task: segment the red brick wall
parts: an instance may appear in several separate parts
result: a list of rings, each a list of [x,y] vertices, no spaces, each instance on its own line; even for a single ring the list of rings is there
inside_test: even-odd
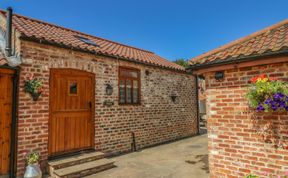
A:
[[[225,72],[225,80],[217,82],[214,78],[215,72],[205,73],[206,84],[208,128],[209,149],[210,173],[211,177],[219,178],[224,177],[230,178],[237,177],[242,177],[250,173],[260,175],[268,171],[267,177],[273,177],[277,175],[284,175],[284,171],[288,171],[288,117],[287,112],[279,113],[268,113],[260,114],[253,111],[255,110],[249,110],[248,103],[244,96],[246,93],[247,85],[250,78],[261,73],[267,74],[272,77],[276,77],[281,80],[288,81],[288,63],[281,63],[277,64],[258,66],[227,70]]]
[[[95,93],[95,148],[101,151],[113,153],[125,152],[131,150],[131,131],[135,132],[137,148],[141,148],[160,143],[197,134],[196,103],[195,79],[193,76],[155,67],[144,66],[144,65],[83,53],[73,51],[46,45],[22,41],[21,47],[21,51],[23,62],[21,66],[19,100],[18,150],[18,158],[17,162],[18,176],[22,175],[24,168],[24,153],[36,149],[40,151],[43,165],[46,164],[48,155],[47,151],[48,139],[49,107],[49,68],[69,68],[78,69],[94,73],[96,78]],[[137,106],[118,106],[118,66],[128,66],[137,68],[141,70],[141,105]],[[44,93],[35,103],[23,90],[23,85],[24,81],[31,73],[44,80]],[[114,88],[113,94],[110,96],[105,95],[105,83],[110,83]],[[103,102],[107,99],[113,100],[116,104],[111,107],[103,106]],[[176,103],[173,103],[170,97],[175,92],[178,96]],[[150,75],[144,74],[147,69]]]

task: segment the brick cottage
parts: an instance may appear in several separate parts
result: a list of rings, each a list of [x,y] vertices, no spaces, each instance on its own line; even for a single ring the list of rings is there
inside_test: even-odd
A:
[[[25,153],[38,150],[41,154],[41,162],[42,168],[46,167],[48,160],[88,150],[95,150],[110,154],[117,154],[158,144],[198,134],[197,104],[196,95],[196,82],[195,77],[185,72],[185,69],[151,52],[82,33],[23,16],[5,12],[1,10],[0,14],[1,36],[1,50],[6,52],[1,52],[0,63],[0,113],[1,119],[0,126],[1,132],[0,139],[3,143],[0,147],[0,175],[7,174],[22,176],[25,169]],[[25,83],[29,78],[43,80],[43,90],[39,97],[33,95],[34,99],[24,89]]]
[[[266,74],[270,77],[275,77],[283,81],[288,82],[288,19],[277,24],[265,29],[199,56],[190,60],[190,71],[199,76],[205,77],[206,87],[207,110],[208,126],[208,140],[210,175],[213,178],[220,178],[225,177],[230,178],[243,177],[249,174],[253,174],[263,177],[275,177],[279,175],[283,177],[288,170],[288,115],[286,111],[281,112],[257,113],[254,109],[250,108],[247,100],[245,96],[247,92],[247,86],[251,78],[260,74]]]

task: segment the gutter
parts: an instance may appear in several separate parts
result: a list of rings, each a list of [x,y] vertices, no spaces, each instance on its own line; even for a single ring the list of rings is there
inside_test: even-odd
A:
[[[288,55],[288,47],[283,47],[282,50],[276,51],[271,51],[260,54],[254,54],[246,56],[242,56],[234,58],[228,58],[224,60],[216,60],[214,61],[201,64],[190,65],[187,69],[189,71],[202,69],[212,67],[224,65],[229,64],[237,64],[239,63],[253,61],[265,58],[273,57],[278,56],[284,56]]]

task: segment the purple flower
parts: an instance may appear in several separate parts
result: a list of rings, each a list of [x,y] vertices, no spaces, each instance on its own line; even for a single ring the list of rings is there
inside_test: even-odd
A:
[[[284,101],[280,101],[279,104],[280,109],[281,108],[285,108],[286,104],[286,102]]]
[[[262,111],[266,110],[265,109],[262,105],[258,105],[257,110],[257,112]]]
[[[288,111],[288,96],[282,93],[279,92],[272,95],[272,99],[271,97],[268,98],[262,103],[259,102],[258,104],[257,111],[264,111],[267,107],[272,110],[274,111],[286,109],[284,110]]]
[[[284,96],[285,95],[281,93],[277,93],[273,95],[273,97],[275,100],[279,100],[283,98]]]
[[[272,108],[271,109],[274,111],[275,111],[279,108],[278,107],[274,105],[270,107]]]
[[[271,98],[267,98],[265,102],[263,103],[267,105],[271,103],[272,101],[272,99]]]

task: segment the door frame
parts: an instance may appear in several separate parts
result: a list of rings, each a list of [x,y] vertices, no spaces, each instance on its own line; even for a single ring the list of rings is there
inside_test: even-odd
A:
[[[95,73],[89,72],[88,71],[71,68],[50,68],[49,75],[49,112],[48,131],[48,160],[51,160],[79,154],[83,152],[90,152],[95,150],[95,82]],[[77,73],[81,73],[81,75],[86,76],[87,76],[88,73],[91,78],[92,76],[92,95],[93,97],[91,99],[92,103],[91,112],[92,115],[91,116],[92,121],[91,125],[92,129],[91,146],[90,148],[86,148],[82,150],[73,151],[62,153],[56,154],[52,154],[51,156],[50,149],[50,140],[51,134],[50,129],[51,131],[51,126],[50,121],[52,117],[52,106],[51,108],[52,102],[50,102],[52,99],[51,91],[51,86],[53,78],[54,73],[60,72],[60,71],[64,73],[68,73],[68,74],[72,73],[73,75],[73,71],[77,71]]]
[[[12,120],[10,138],[11,136],[10,155],[10,167],[9,176],[13,178],[17,177],[16,176],[16,172],[17,168],[16,169],[17,161],[17,149],[18,141],[17,137],[18,123],[17,124],[18,118],[18,94],[19,78],[20,68],[18,67],[11,67],[7,65],[2,65],[4,66],[0,66],[0,69],[6,69],[13,70],[14,72],[13,81],[12,108]]]

